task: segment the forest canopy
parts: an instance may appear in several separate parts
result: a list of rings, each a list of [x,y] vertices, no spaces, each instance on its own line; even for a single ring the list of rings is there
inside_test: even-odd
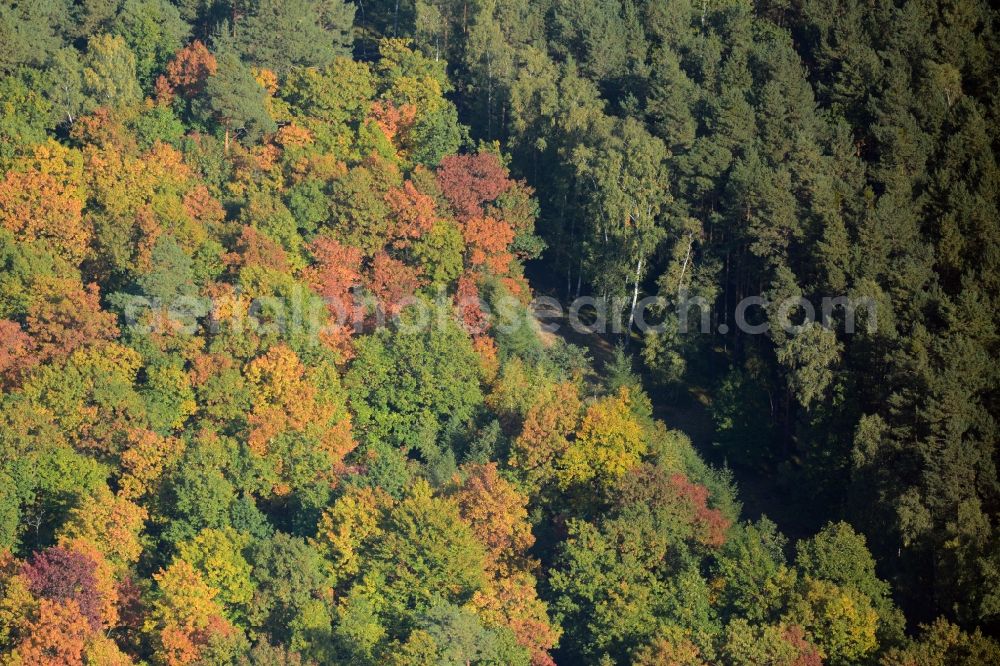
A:
[[[0,665],[396,665],[977,665],[1000,663],[1000,498],[997,377],[1000,219],[998,13],[985,2],[662,0],[211,0],[0,0]],[[536,295],[603,302],[609,330],[574,335],[540,326]],[[841,298],[868,303],[855,328],[846,310],[784,328],[782,302]],[[686,334],[671,312],[685,298],[704,303],[709,332]],[[737,326],[740,302],[759,297],[755,335]],[[648,330],[635,315],[641,297],[660,326]]]

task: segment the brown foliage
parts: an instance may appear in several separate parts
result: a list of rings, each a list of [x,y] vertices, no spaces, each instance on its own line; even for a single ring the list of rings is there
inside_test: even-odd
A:
[[[252,227],[244,226],[240,237],[236,244],[236,252],[227,254],[225,258],[230,265],[239,268],[247,266],[258,266],[281,272],[288,272],[288,266],[287,255],[280,245]]]
[[[29,335],[23,331],[18,323],[7,320],[0,320],[0,387],[7,387],[12,384],[28,369],[37,363],[37,359],[32,352],[33,348],[32,341]]]
[[[489,321],[481,306],[482,300],[476,284],[476,277],[467,273],[462,275],[458,281],[455,297],[455,302],[466,330],[475,338],[483,336],[489,329]]]
[[[317,293],[327,301],[332,313],[337,314],[333,306],[339,304],[346,309],[351,303],[350,290],[361,283],[361,270],[362,254],[361,249],[345,245],[327,236],[319,236],[312,243],[309,248],[314,260],[314,265],[303,271],[304,281]]]
[[[510,482],[500,476],[495,462],[484,465],[476,465],[466,468],[468,476],[455,492],[453,496],[464,519],[469,522],[477,539],[486,547],[488,568],[495,569],[503,565],[525,565],[525,552],[534,542],[528,518],[527,506],[528,498],[517,490]]]
[[[114,314],[101,310],[98,288],[96,284],[90,284],[85,288],[73,281],[52,279],[41,282],[38,286],[35,300],[30,306],[26,320],[27,330],[34,342],[36,356],[41,361],[64,358],[85,345],[115,338],[119,333]]]
[[[553,471],[559,459],[565,455],[570,445],[569,438],[575,430],[580,420],[581,403],[578,390],[574,384],[567,382],[556,386],[544,394],[532,404],[525,418],[520,436],[513,443],[510,463],[531,485],[542,484],[552,480]]]
[[[418,191],[411,180],[404,183],[403,187],[390,189],[385,198],[395,219],[391,234],[395,248],[404,248],[409,246],[411,240],[419,238],[430,231],[433,227],[436,217],[435,202],[433,198]]]
[[[405,304],[405,301],[414,295],[416,291],[424,283],[417,270],[383,252],[376,255],[373,259],[367,286],[378,299],[380,304],[388,315],[396,315]]]
[[[220,225],[225,220],[225,211],[220,203],[209,191],[205,185],[196,185],[183,196],[183,204],[185,212],[193,219],[211,229],[214,226]]]
[[[215,56],[211,54],[201,41],[197,40],[177,52],[172,60],[168,63],[165,75],[160,76],[156,83],[157,97],[164,103],[168,103],[175,92],[187,97],[192,97],[198,94],[204,89],[205,81],[217,71],[218,65]]]
[[[459,155],[444,157],[438,171],[438,183],[443,193],[450,203],[461,221],[485,215],[484,204],[493,201],[515,184],[509,179],[507,170],[495,155],[488,153],[482,153],[475,155]]]

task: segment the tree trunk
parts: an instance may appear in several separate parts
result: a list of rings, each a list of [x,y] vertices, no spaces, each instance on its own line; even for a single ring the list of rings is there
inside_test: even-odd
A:
[[[641,274],[643,263],[643,258],[640,257],[637,263],[629,320],[628,326],[626,330],[626,344],[627,346],[631,338],[631,333],[635,318],[635,313],[637,304]]]
[[[693,234],[689,234],[689,241],[687,250],[678,283],[678,301],[680,301],[681,294],[683,287],[683,280],[686,272],[693,246]]]

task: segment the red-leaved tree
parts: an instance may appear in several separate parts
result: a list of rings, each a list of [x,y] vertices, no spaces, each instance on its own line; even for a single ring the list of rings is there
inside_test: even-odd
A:
[[[29,582],[30,589],[36,596],[60,603],[74,602],[83,616],[95,631],[101,626],[103,602],[98,587],[97,563],[85,554],[59,546],[55,546],[33,554],[30,560],[24,564],[22,572]]]
[[[491,202],[511,188],[514,183],[510,178],[507,170],[495,155],[488,153],[482,153],[475,155],[457,155],[446,157],[442,160],[437,174],[438,182],[442,192],[454,209],[461,222],[477,216],[481,217],[485,215],[484,204]]]

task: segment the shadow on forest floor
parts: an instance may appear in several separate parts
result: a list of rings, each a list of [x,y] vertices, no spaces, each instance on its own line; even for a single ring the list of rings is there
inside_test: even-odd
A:
[[[651,399],[654,417],[661,421],[669,428],[681,431],[688,437],[703,459],[716,466],[729,466],[737,486],[737,493],[743,509],[741,518],[755,520],[765,515],[772,520],[792,543],[813,533],[816,529],[787,489],[783,488],[777,470],[741,465],[738,461],[726,460],[715,445],[715,427],[709,411],[712,396],[701,386],[686,386],[674,391],[660,390],[640,371],[644,386]],[[597,375],[589,379],[593,385],[601,381],[606,366],[612,361],[616,346],[620,344],[621,336],[579,330],[570,325],[565,306],[560,313],[544,304],[534,309],[543,342],[547,347],[557,338],[587,350]],[[536,289],[536,294],[557,298],[553,290]],[[632,341],[634,355],[639,340],[635,337]],[[585,312],[580,319],[587,321]]]

